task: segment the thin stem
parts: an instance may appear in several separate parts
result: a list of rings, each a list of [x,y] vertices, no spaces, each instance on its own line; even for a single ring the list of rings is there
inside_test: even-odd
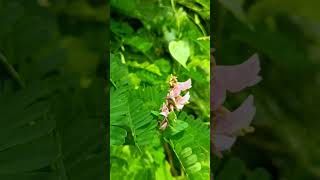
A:
[[[54,133],[55,140],[58,146],[58,156],[56,160],[56,166],[57,166],[60,177],[60,180],[68,180],[68,178],[64,164],[63,157],[62,144],[60,134],[58,130],[55,130]]]
[[[194,22],[200,29],[204,37],[205,36],[207,35],[207,33],[205,29],[201,23],[200,20],[199,16],[196,14],[195,13],[194,18],[191,19],[194,21]]]
[[[168,145],[168,143],[164,142],[163,144],[167,155],[168,155],[169,164],[170,164],[172,168],[172,172],[173,176],[177,176],[178,174],[175,168],[174,169],[173,157]]]
[[[171,5],[173,10],[175,14],[177,13],[175,8],[175,4],[174,0],[171,0]]]
[[[24,82],[20,77],[19,75],[15,70],[10,63],[9,64],[5,56],[0,52],[0,62],[5,68],[13,79],[18,83],[20,87],[24,88],[25,87],[25,83]]]
[[[116,83],[110,78],[110,81],[113,86],[117,89]]]
[[[175,154],[181,165],[181,166],[183,169],[188,179],[190,179],[190,178],[181,160],[179,157],[178,153],[176,152],[174,148],[173,143],[170,139],[169,141],[173,151]]]

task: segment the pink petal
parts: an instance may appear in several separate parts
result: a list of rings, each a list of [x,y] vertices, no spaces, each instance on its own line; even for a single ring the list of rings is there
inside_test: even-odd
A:
[[[180,95],[181,91],[179,87],[177,86],[173,87],[170,91],[168,97],[169,95],[169,98],[173,99],[178,96]]]
[[[225,100],[226,96],[226,90],[233,92],[237,92],[247,87],[249,87],[259,82],[261,78],[258,74],[260,70],[259,59],[258,55],[255,54],[245,62],[239,65],[229,66],[215,66],[214,71],[214,75],[212,81],[213,85],[212,92],[212,99],[211,103],[213,104],[213,109],[216,110],[222,105]]]
[[[220,155],[222,151],[229,150],[235,142],[237,138],[238,137],[234,134],[244,128],[249,127],[250,124],[255,114],[256,110],[255,106],[253,104],[253,96],[249,96],[242,104],[239,108],[232,112],[227,112],[224,116],[217,114],[217,116],[216,125],[213,130],[211,134],[211,139],[212,139],[211,143],[213,144],[215,154]]]
[[[261,78],[258,74],[260,70],[259,59],[258,55],[254,53],[254,55],[250,57],[247,61],[239,65],[231,66],[217,66],[216,69],[216,75],[217,77],[222,79],[226,89],[232,92],[238,92],[247,87],[249,87],[257,83],[261,80]]]
[[[214,153],[216,154],[220,154],[222,151],[229,150],[235,142],[236,141],[236,137],[229,136],[223,135],[214,135],[215,136],[211,137],[211,140],[213,144],[214,149]]]
[[[226,95],[226,90],[222,82],[222,81],[217,80],[217,76],[216,78],[215,76],[211,83],[211,87],[214,87],[211,90],[211,96],[212,96],[210,101],[213,106],[213,110],[217,110],[223,103],[225,101]]]
[[[216,125],[214,132],[214,133],[219,134],[231,135],[244,128],[248,128],[250,124],[253,119],[254,115],[255,115],[256,109],[253,103],[253,96],[250,95],[242,104],[239,108],[232,112],[228,112],[225,116],[217,116],[217,120]]]
[[[179,110],[183,109],[184,105],[185,104],[177,104],[176,106],[178,110]]]
[[[164,121],[161,125],[159,129],[161,130],[165,130],[168,125],[168,122],[166,121]]]
[[[167,108],[166,104],[163,104],[162,108],[161,109],[161,113],[160,114],[166,117],[168,116],[169,112],[168,108]]]
[[[183,97],[179,96],[178,98],[177,96],[176,102],[176,106],[178,110],[181,110],[185,104],[189,101],[190,97],[190,95],[188,91]]]
[[[191,79],[186,80],[188,81],[182,82],[178,82],[178,88],[182,91],[184,91],[190,89],[192,87],[191,83],[192,85]]]

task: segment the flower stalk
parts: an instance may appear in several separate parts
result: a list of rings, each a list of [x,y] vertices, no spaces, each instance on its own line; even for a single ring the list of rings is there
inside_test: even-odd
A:
[[[184,105],[188,104],[190,99],[190,93],[186,90],[189,90],[192,86],[191,78],[184,82],[178,82],[177,77],[173,75],[171,75],[169,82],[169,84],[170,88],[165,101],[160,109],[161,110],[160,114],[165,117],[164,118],[163,120],[160,124],[160,128],[161,130],[165,130],[169,124],[175,122],[177,118],[176,119],[175,109],[176,111],[180,111],[183,109]],[[184,95],[182,94],[185,93]]]

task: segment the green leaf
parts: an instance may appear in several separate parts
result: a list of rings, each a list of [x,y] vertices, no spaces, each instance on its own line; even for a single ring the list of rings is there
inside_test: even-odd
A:
[[[289,37],[287,35],[280,32],[273,32],[269,30],[264,26],[256,26],[256,31],[251,31],[248,29],[239,27],[237,31],[234,35],[235,39],[239,40],[248,44],[251,46],[256,48],[270,57],[275,63],[284,67],[288,67],[293,70],[302,70],[300,71],[309,70],[313,67],[311,64],[306,62],[310,61],[306,56],[305,52],[298,47],[296,40]],[[284,49],[280,47],[287,47]]]
[[[169,49],[170,53],[174,59],[180,63],[183,67],[187,68],[186,63],[190,55],[190,49],[188,41],[182,40],[178,40],[180,41],[171,41],[169,44]]]
[[[204,19],[209,20],[210,20],[210,1],[204,0],[177,0],[178,3],[182,4],[187,7],[200,14]]]
[[[127,121],[128,115],[128,89],[123,87],[117,90],[111,89],[110,96],[110,105],[111,103],[110,112],[110,124],[113,125],[127,125],[128,123],[128,119]]]
[[[170,138],[173,147],[176,154],[180,161],[183,168],[189,179],[201,179],[205,180],[210,178],[210,131],[209,127],[205,126],[201,121],[195,120],[184,113],[180,113],[177,122],[183,127],[185,122],[188,126],[184,128],[183,133],[178,133],[171,137]]]
[[[170,171],[170,166],[168,162],[167,161],[163,161],[165,162],[161,163],[161,166],[158,168],[157,169],[155,173],[156,173],[156,180],[173,180],[173,178]]]
[[[45,118],[37,122],[32,122],[32,124],[27,125],[18,127],[13,129],[7,129],[3,131],[1,131],[0,136],[0,151],[11,147],[15,145],[26,143],[34,139],[50,133],[52,132],[52,131],[55,127],[55,122],[53,119]]]
[[[111,97],[110,122],[111,126],[118,126],[110,129],[111,144],[115,145],[119,145],[125,142],[124,140],[126,136],[125,135],[124,129],[130,129],[130,132],[133,138],[134,144],[139,148],[147,144],[151,144],[157,136],[156,128],[157,124],[157,120],[154,120],[150,112],[144,102],[141,98],[139,98],[139,93],[143,93],[146,98],[145,101],[146,102],[152,101],[152,97],[159,97],[154,95],[154,89],[146,88],[141,91],[137,91],[129,92],[128,86],[127,82],[123,76],[123,74],[120,75],[119,72],[128,74],[127,67],[119,63],[119,61],[115,61],[111,66],[112,72],[112,77],[114,80],[117,88],[112,88],[110,93]],[[156,108],[161,108],[158,104]],[[119,76],[115,75],[119,74]]]
[[[78,73],[86,76],[91,73],[95,72],[97,66],[99,61],[98,56],[96,53],[90,50],[82,39],[73,37],[65,37],[61,43],[61,47],[67,49],[69,53],[68,54],[68,61],[66,64],[67,68],[72,72]]]
[[[181,132],[187,128],[189,126],[188,123],[180,120],[176,120],[175,122],[169,123],[169,126],[168,131],[171,137],[172,136],[173,136],[180,132]]]
[[[126,136],[127,136],[127,131],[124,129],[119,127],[113,126],[110,127],[110,132],[113,132],[110,135],[110,144],[113,145],[120,145],[124,144]]]
[[[241,21],[242,23],[247,24],[248,24],[247,16],[246,15],[243,8],[244,0],[219,0],[222,5],[227,9],[233,13],[235,17]]]
[[[221,172],[218,174],[217,179],[226,180],[241,180],[244,175],[246,168],[244,162],[237,158],[233,158],[229,160],[228,160],[225,165]]]
[[[111,18],[110,26],[110,30],[114,33],[118,35],[129,35],[133,33],[134,31],[133,29],[128,23],[124,22],[119,22],[112,19]]]
[[[57,149],[54,143],[53,138],[49,136],[45,136],[30,143],[19,145],[4,151],[0,151],[0,174],[10,173],[14,173],[30,171],[38,169],[48,165],[57,157],[58,153]]]
[[[280,1],[274,0],[261,0],[263,1],[259,1],[253,5],[250,9],[250,15],[254,18],[258,20],[267,16],[271,15],[275,16],[279,14],[287,14],[291,16],[298,16],[302,17],[306,20],[313,22],[318,22],[320,19],[320,15],[319,11],[314,11],[314,7],[318,7],[320,4],[320,2],[317,0],[299,1],[301,0],[284,0]]]
[[[139,89],[132,92],[136,97],[144,101],[144,106],[149,109],[151,109],[159,113],[160,109],[165,101],[166,94],[167,92],[159,87],[157,86],[148,86],[144,87],[140,87]]]
[[[191,155],[192,153],[192,149],[189,147],[188,147],[183,150],[181,152],[182,157],[185,158]]]
[[[158,75],[160,76],[162,75],[158,66],[155,64],[147,62],[141,63],[136,62],[138,61],[129,61],[128,60],[127,65],[134,68],[139,68],[144,69],[148,71]]]
[[[132,135],[134,139],[135,144],[139,147],[149,144],[151,144],[157,137],[156,126],[157,128],[157,121],[155,121],[150,113],[143,105],[143,101],[137,99],[133,99],[133,97],[130,98],[128,109],[129,111],[129,116],[128,118],[129,122],[129,126],[132,132]]]
[[[25,173],[20,173],[4,174],[0,174],[0,179],[5,180],[44,180],[42,179],[51,180],[57,180],[58,178],[58,176],[53,172],[27,172]]]
[[[248,180],[270,180],[272,179],[271,176],[265,169],[258,168],[256,169],[251,173],[250,174],[247,179]]]
[[[135,48],[144,53],[151,49],[151,48],[153,45],[151,41],[147,38],[143,36],[133,36],[131,37],[125,38],[125,43]]]
[[[107,163],[104,161],[106,161],[106,157],[105,152],[101,152],[100,154],[94,154],[86,158],[81,160],[77,165],[69,169],[68,173],[71,178],[72,176],[72,179],[82,180],[95,179],[103,179],[108,177],[107,172],[108,171],[105,171]]]
[[[124,65],[120,63],[120,59],[118,57],[111,55],[112,60],[111,67],[111,80],[114,84],[115,87],[112,87],[110,91],[110,126],[111,124],[110,131],[110,145],[119,145],[124,144],[127,133],[125,129],[129,122],[128,119],[129,112],[128,111],[128,99],[129,95],[128,88],[128,81],[124,77],[129,73]]]
[[[160,114],[160,112],[158,111],[151,111],[152,114],[156,116],[159,116]]]
[[[168,115],[169,124],[171,124],[175,123],[175,122],[177,118],[177,117],[174,111],[171,111]]]
[[[56,2],[40,1],[18,1],[2,0],[0,4],[0,20],[2,24],[0,31],[0,44],[1,54],[5,55],[12,69],[6,68],[2,62],[1,67],[0,92],[0,180],[62,180],[106,179],[106,126],[106,104],[107,96],[105,82],[106,57],[105,46],[107,33],[103,27],[108,21],[106,10],[107,3],[89,2],[85,0],[80,0],[75,2],[65,1]],[[18,75],[26,86],[17,86],[14,80]],[[83,81],[86,88],[79,86]],[[18,74],[13,74],[13,68]]]

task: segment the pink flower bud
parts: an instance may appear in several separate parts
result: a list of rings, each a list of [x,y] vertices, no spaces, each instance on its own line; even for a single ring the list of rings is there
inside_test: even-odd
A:
[[[161,130],[165,130],[166,129],[168,125],[168,121],[164,120],[161,124],[159,129]]]

